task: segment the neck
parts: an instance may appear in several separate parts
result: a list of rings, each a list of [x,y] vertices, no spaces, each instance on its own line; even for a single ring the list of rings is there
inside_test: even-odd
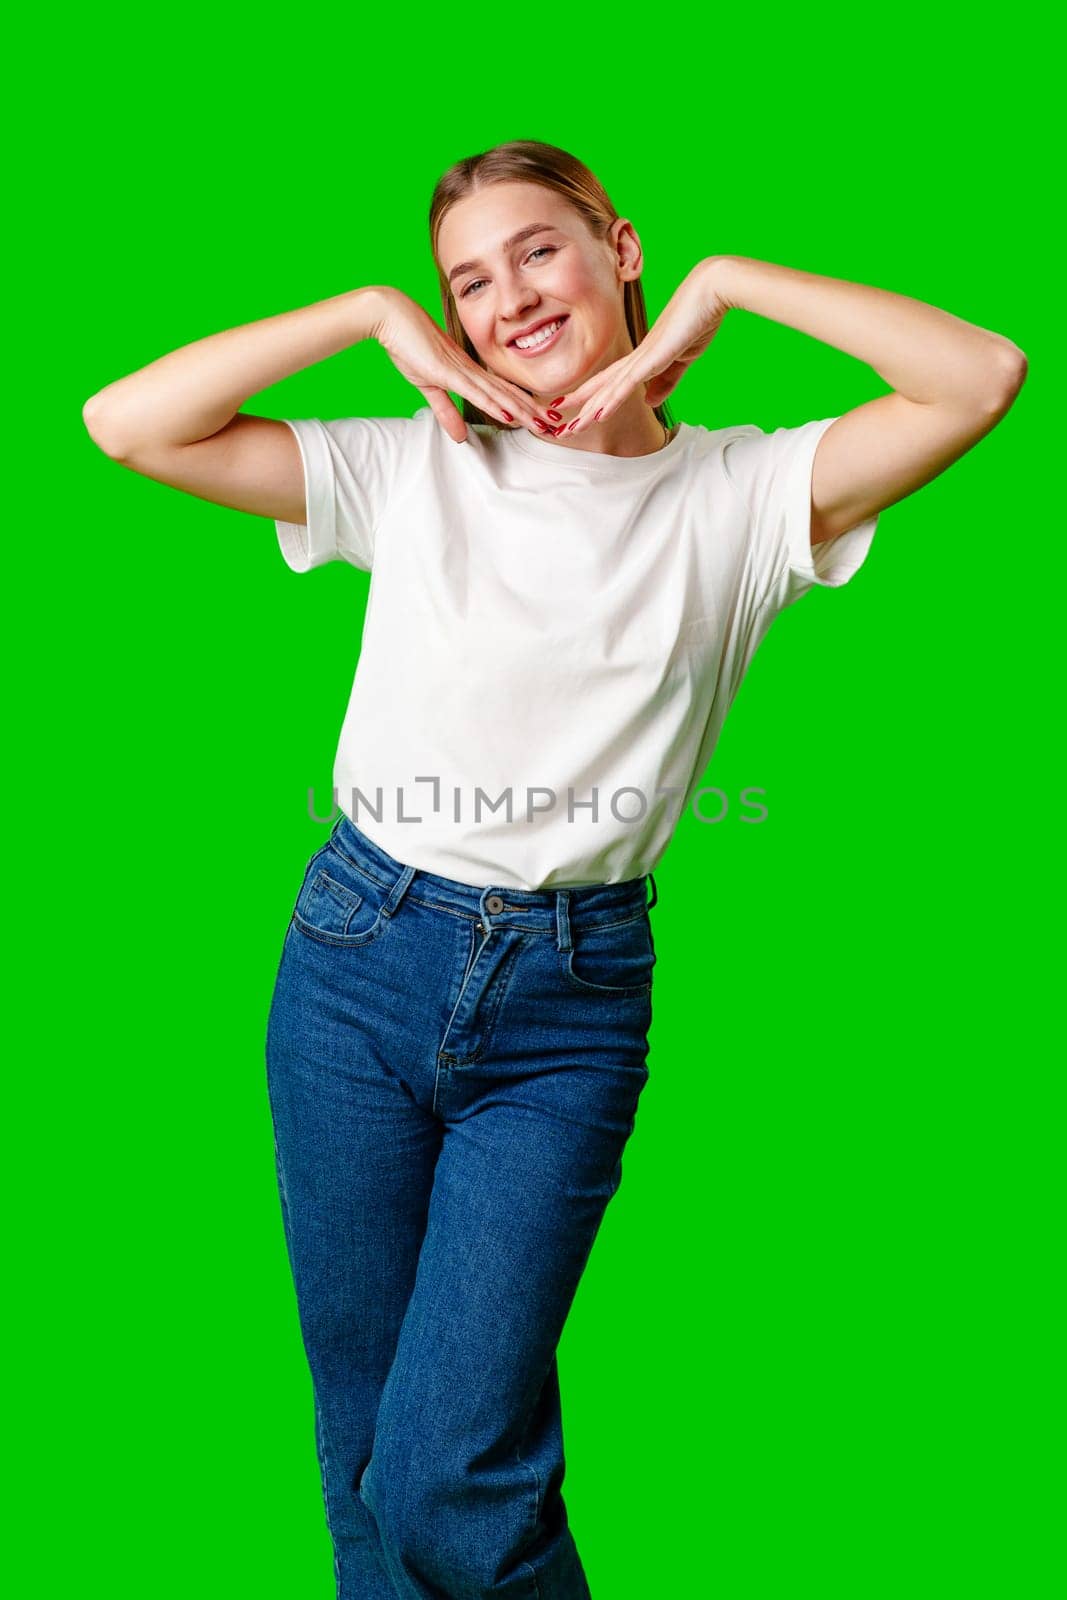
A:
[[[565,432],[555,441],[562,447],[624,457],[649,455],[665,447],[668,440],[667,430],[652,409],[643,403],[637,394],[619,410],[600,424],[585,427],[578,436],[570,439]]]

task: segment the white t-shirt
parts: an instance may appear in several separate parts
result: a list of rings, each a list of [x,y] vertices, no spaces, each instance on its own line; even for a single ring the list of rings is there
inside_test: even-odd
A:
[[[308,525],[276,523],[282,556],[299,573],[339,558],[371,573],[361,650],[334,766],[335,801],[367,836],[400,862],[470,884],[540,890],[629,880],[654,870],[701,779],[743,674],[776,615],[815,584],[840,587],[863,565],[878,516],[811,550],[811,475],[816,446],[833,417],[767,433],[752,424],[713,429],[683,422],[661,450],[631,459],[566,447],[528,432],[475,424],[463,445],[447,437],[428,405],[409,417],[290,420],[304,463]]]

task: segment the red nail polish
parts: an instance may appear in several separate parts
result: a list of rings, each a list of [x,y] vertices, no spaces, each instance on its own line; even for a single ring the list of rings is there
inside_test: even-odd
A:
[[[535,424],[544,431],[553,431],[545,421],[538,417],[534,417]]]
[[[552,406],[559,406],[565,397],[566,396],[560,396],[555,399],[551,402]]]
[[[547,416],[557,422],[561,421],[562,419],[561,413],[552,409],[548,409]]]
[[[510,413],[509,413],[501,407],[501,413],[506,421],[511,422],[514,420]]]
[[[595,421],[599,419],[602,413],[603,408],[599,408],[595,414],[593,420]]]
[[[573,430],[577,425],[579,418],[575,418],[568,427]]]
[[[552,431],[557,437],[567,431],[567,424],[563,424]]]

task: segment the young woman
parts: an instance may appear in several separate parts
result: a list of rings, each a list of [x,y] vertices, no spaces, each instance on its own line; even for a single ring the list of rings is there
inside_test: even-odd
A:
[[[373,573],[361,652],[334,773],[340,816],[307,866],[285,937],[268,1026],[268,1080],[283,1217],[315,1399],[316,1434],[340,1600],[502,1596],[576,1600],[590,1593],[561,1498],[564,1458],[556,1346],[609,1200],[646,1078],[653,972],[652,873],[698,783],[745,670],[775,616],[814,584],[840,586],[864,563],[881,509],[923,486],[973,446],[1009,408],[1026,372],[1025,356],[1011,341],[908,297],[733,255],[700,258],[649,331],[641,292],[641,240],[585,165],[552,145],[519,140],[456,164],[436,185],[429,223],[448,333],[397,288],[371,286],[199,341],[106,388],[86,405],[86,424],[104,450],[137,471],[212,501],[275,519],[285,561],[301,573],[336,558]],[[671,423],[664,401],[734,306],[774,318],[868,361],[893,391],[845,414],[786,429]],[[409,417],[274,421],[238,411],[251,394],[364,338],[375,338],[428,403]]]

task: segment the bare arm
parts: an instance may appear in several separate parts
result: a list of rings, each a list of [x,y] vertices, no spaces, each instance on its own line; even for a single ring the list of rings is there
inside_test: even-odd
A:
[[[376,338],[402,375],[422,393],[447,435],[460,444],[467,440],[468,426],[449,396],[453,390],[502,422],[534,429],[538,412],[526,391],[478,365],[410,297],[389,286],[375,285],[346,292],[312,305],[211,335],[166,355],[101,390],[83,406],[83,419],[92,438],[107,455],[142,475],[215,503],[270,519],[307,524],[303,467],[296,438],[285,422],[239,411],[247,397],[366,338]]]
[[[707,268],[724,304],[777,320],[869,363],[894,391],[860,405],[835,420],[820,439],[812,467],[811,544],[833,538],[925,485],[977,444],[1007,414],[1027,375],[1026,354],[1006,336],[970,323],[938,307],[892,291],[739,256],[709,258]]]
[[[82,416],[93,439],[108,454],[121,460],[132,459],[140,449],[180,448],[204,440],[226,428],[247,399],[297,371],[317,363],[374,334],[379,314],[378,286],[358,288],[304,307],[213,334],[160,357],[145,367],[106,386],[86,402]]]
[[[307,524],[303,466],[295,436],[284,422],[238,411],[249,395],[376,333],[383,300],[376,287],[356,289],[308,306],[214,334],[169,353],[101,390],[83,407],[83,419],[92,438],[107,455],[139,474],[208,501],[265,518]]]

